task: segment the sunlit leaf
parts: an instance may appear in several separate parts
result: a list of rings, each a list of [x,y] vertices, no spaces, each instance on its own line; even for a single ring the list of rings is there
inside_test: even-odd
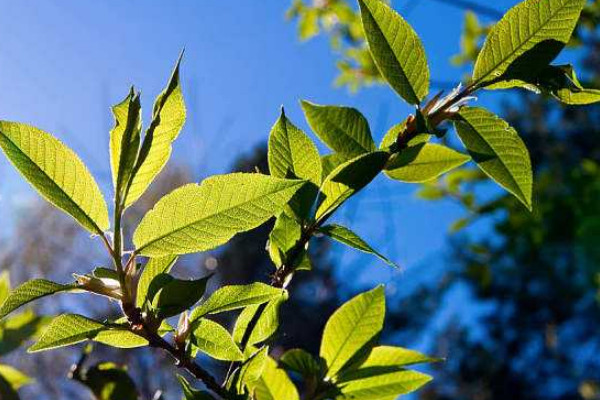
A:
[[[0,308],[0,318],[3,318],[10,313],[20,307],[28,303],[46,296],[61,292],[77,290],[78,286],[77,284],[61,284],[42,279],[35,279],[26,282],[12,290]]]
[[[459,118],[455,122],[458,135],[473,159],[481,169],[496,182],[518,198],[528,209],[532,210],[532,169],[528,150],[516,131],[503,120],[492,113],[482,108],[466,107],[459,112]]]
[[[161,274],[165,274],[169,272],[177,260],[176,256],[169,255],[164,257],[156,258],[152,258],[146,263],[138,281],[136,297],[136,305],[141,308],[147,300],[151,300],[157,292],[150,293],[150,288],[155,277]]]
[[[227,330],[219,324],[213,321],[206,319],[200,319],[195,325],[193,333],[193,343],[199,350],[218,360],[231,361],[240,361],[244,358],[242,353]]]
[[[299,400],[300,398],[296,387],[283,369],[279,368],[275,360],[267,356],[264,369],[254,389],[254,398],[257,400]]]
[[[164,197],[145,215],[134,234],[133,241],[138,253],[146,256],[157,257],[173,254],[183,254],[209,250],[225,243],[236,234],[257,227],[273,216],[279,214],[292,196],[305,182],[300,180],[288,180],[276,178],[267,175],[248,173],[234,173],[206,178],[200,185],[192,184],[184,185]]]
[[[394,90],[410,104],[418,104],[427,94],[429,90],[429,70],[424,48],[419,38],[411,26],[385,2],[378,0],[359,0],[362,20],[365,33],[371,53],[381,74]]]
[[[251,322],[260,308],[260,305],[251,305],[246,307],[240,314],[236,321],[233,336],[236,343],[242,343],[244,338],[247,337],[246,345],[254,345],[267,340],[274,334],[279,326],[279,311],[281,306],[286,299],[285,295],[274,300],[270,301],[262,311],[251,332],[248,331]]]
[[[320,350],[320,355],[327,364],[327,377],[335,377],[344,367],[348,363],[362,352],[371,348],[382,329],[385,311],[385,299],[383,285],[359,295],[339,307],[329,319],[325,327]]]
[[[50,134],[29,125],[14,122],[0,121],[0,146],[10,161],[42,196],[52,204],[69,214],[91,233],[101,234],[108,229],[109,225],[107,206],[98,185],[85,165],[74,152]]]

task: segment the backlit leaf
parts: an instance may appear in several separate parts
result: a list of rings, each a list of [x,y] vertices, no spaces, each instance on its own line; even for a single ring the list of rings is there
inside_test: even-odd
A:
[[[300,398],[296,387],[283,369],[279,368],[276,361],[269,357],[266,360],[264,369],[254,389],[254,398],[257,400],[299,400]]]
[[[424,48],[419,38],[413,29],[403,18],[384,2],[379,0],[359,0],[362,22],[371,53],[380,73],[395,91],[410,104],[418,104],[427,94],[429,90],[429,71]]]
[[[31,126],[24,124],[12,122],[0,121],[0,146],[10,161],[39,193],[52,204],[69,214],[90,232],[99,235],[108,229],[109,225],[107,206],[98,185],[85,165],[74,152],[48,133]]]
[[[137,287],[136,302],[137,307],[142,308],[145,302],[152,299],[156,293],[150,293],[150,290],[153,279],[160,274],[165,274],[169,272],[177,260],[176,256],[169,255],[164,257],[156,258],[151,258],[146,264],[140,276]]]
[[[0,308],[0,319],[5,317],[7,315],[18,308],[28,303],[46,296],[61,292],[76,290],[78,288],[77,284],[68,284],[66,285],[57,283],[42,279],[35,279],[26,282],[12,290]]]
[[[200,319],[195,325],[193,333],[193,343],[199,350],[218,360],[231,361],[240,361],[244,358],[242,353],[227,330],[219,324],[213,321],[206,319]]]
[[[532,169],[528,150],[516,131],[503,120],[489,111],[481,108],[465,107],[458,114],[459,118],[455,122],[457,133],[473,159],[482,170],[496,182],[518,198],[528,209],[532,209],[531,199],[532,195]]]
[[[134,234],[133,241],[138,253],[146,256],[157,257],[173,254],[183,254],[209,250],[225,243],[236,234],[255,228],[280,212],[296,191],[303,185],[305,181],[280,179],[266,175],[247,173],[234,173],[210,177],[204,180],[200,185],[190,184],[180,187],[164,197],[145,215]]]

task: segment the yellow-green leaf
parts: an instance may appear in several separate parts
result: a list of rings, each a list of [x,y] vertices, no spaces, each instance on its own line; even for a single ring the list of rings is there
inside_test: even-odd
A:
[[[0,308],[0,319],[4,318],[7,315],[18,308],[28,303],[46,296],[61,292],[76,290],[78,289],[78,284],[61,284],[42,279],[35,279],[26,282],[11,291],[6,299]]]
[[[137,287],[136,302],[137,307],[142,308],[147,301],[151,301],[149,294],[152,281],[157,275],[168,273],[176,262],[177,258],[178,257],[170,255],[159,258],[151,258],[146,264],[140,276]]]
[[[180,83],[179,71],[183,52],[177,62],[166,88],[159,95],[154,103],[152,120],[144,138],[129,186],[126,191],[125,206],[133,204],[146,190],[155,178],[163,169],[170,157],[172,150],[172,143],[178,136],[185,122],[186,116],[186,109]]]
[[[533,179],[530,158],[527,148],[515,130],[506,122],[492,113],[482,108],[464,107],[458,114],[459,118],[455,122],[458,135],[473,159],[477,164],[488,176],[515,196],[530,210],[532,209],[532,185]]]
[[[57,139],[48,133],[29,125],[14,122],[0,121],[0,146],[10,161],[39,193],[52,204],[69,214],[90,232],[99,235],[108,229],[109,225],[107,206],[98,185],[85,165],[74,152]]]
[[[189,184],[179,188],[164,197],[145,215],[134,234],[133,241],[138,253],[146,256],[159,257],[171,254],[183,254],[209,250],[225,243],[236,234],[255,228],[280,212],[297,190],[303,185],[305,181],[280,179],[266,175],[247,173],[235,173],[226,175],[215,176],[205,179],[200,185]]]
[[[429,93],[429,70],[424,48],[419,38],[414,30],[402,17],[383,1],[379,0],[359,0],[362,22],[371,53],[380,73],[395,91],[410,104],[418,104]]]
[[[269,357],[267,357],[265,364],[264,369],[254,389],[254,398],[257,400],[299,400],[300,398],[297,388],[291,380],[286,372],[278,366],[276,361]]]
[[[339,307],[329,319],[324,330],[320,351],[320,355],[327,364],[327,376],[333,378],[356,356],[362,351],[369,350],[374,343],[382,329],[385,312],[385,299],[383,285],[359,295]]]
[[[429,143],[422,143],[410,146],[393,155],[386,166],[385,174],[392,179],[412,183],[420,183],[432,180],[449,171],[462,165],[472,159],[468,155],[464,154],[442,145]]]
[[[361,154],[374,151],[376,147],[371,135],[367,119],[357,110],[349,107],[319,105],[306,101],[302,101],[301,104],[307,120],[312,129],[323,142],[334,151],[343,155],[349,158],[357,156]]]
[[[244,358],[241,351],[234,341],[232,337],[224,327],[217,323],[208,319],[200,319],[195,326],[193,333],[193,344],[201,351],[218,360],[229,361],[240,361]]]
[[[499,22],[491,30],[476,61],[472,81],[479,85],[497,80],[519,79],[528,76],[533,76],[551,62],[568,42],[576,25],[581,11],[587,0],[525,0],[509,10]]]

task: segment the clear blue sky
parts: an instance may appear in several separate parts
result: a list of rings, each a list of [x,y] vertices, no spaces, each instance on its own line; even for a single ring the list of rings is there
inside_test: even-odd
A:
[[[131,83],[142,90],[145,122],[148,118],[154,96],[162,89],[181,47],[187,48],[182,70],[184,92],[188,107],[188,122],[175,146],[174,161],[192,164],[198,180],[210,174],[227,172],[234,159],[266,139],[282,103],[293,121],[307,129],[298,105],[299,99],[356,106],[367,116],[377,142],[388,127],[402,119],[410,110],[392,91],[384,87],[366,89],[353,96],[331,86],[336,73],[335,60],[324,38],[300,44],[296,34],[296,24],[285,21],[284,14],[290,0],[172,1],[140,1],[21,0],[0,2],[0,118],[31,123],[58,136],[75,150],[89,166],[110,199],[110,186],[107,145],[112,119],[109,108],[125,96]],[[453,204],[426,203],[413,196],[414,187],[380,178],[372,187],[352,201],[339,218],[407,269],[421,264],[443,247],[448,225],[461,214]],[[406,17],[421,36],[428,52],[432,78],[458,81],[463,72],[449,65],[448,58],[458,50],[463,11],[431,0],[419,0]],[[0,209],[4,220],[15,206],[24,207],[35,195],[19,178],[5,160],[0,159]],[[338,256],[355,271],[371,271],[371,264],[385,272],[385,266],[377,260],[344,250]],[[489,3],[502,11],[516,1],[499,0]],[[493,106],[499,103],[488,95],[478,102]],[[406,11],[407,1],[395,0],[394,7]],[[378,279],[391,279],[391,274],[384,272]]]

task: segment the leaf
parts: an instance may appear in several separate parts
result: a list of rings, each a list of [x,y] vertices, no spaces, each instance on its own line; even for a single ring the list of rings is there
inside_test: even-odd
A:
[[[129,93],[123,101],[112,107],[112,111],[115,121],[115,125],[110,134],[110,155],[113,184],[117,196],[120,201],[127,183],[128,183],[138,155],[140,142],[140,133],[142,128],[140,94],[135,92],[132,86]]]
[[[311,354],[302,349],[290,349],[282,355],[279,361],[286,369],[297,373],[306,378],[319,376],[321,372],[321,368],[320,365]]]
[[[405,130],[407,123],[407,118],[405,120],[392,126],[386,133],[383,138],[378,148],[382,150],[387,150],[396,143],[399,135]]]
[[[344,162],[348,161],[348,157],[347,157],[342,154],[338,153],[331,153],[321,157],[322,167],[322,181],[336,168]]]
[[[316,212],[316,220],[320,219],[329,215],[346,200],[360,190],[374,179],[383,169],[389,157],[389,153],[378,151],[361,155],[346,162],[337,167],[324,181],[320,189],[323,197],[324,197]]]
[[[413,29],[402,17],[386,4],[379,0],[359,0],[362,21],[366,38],[373,58],[381,74],[394,90],[410,104],[419,104],[429,91],[429,71],[424,48],[419,38]]]
[[[350,361],[361,352],[370,348],[382,329],[385,310],[385,299],[383,285],[372,290],[358,295],[338,308],[326,323],[321,344],[320,355],[327,365],[327,377],[335,377],[344,367]]]
[[[0,308],[0,319],[22,306],[28,303],[46,296],[61,292],[77,290],[79,285],[75,284],[68,284],[66,285],[57,283],[42,279],[35,279],[26,282],[12,290]]]
[[[264,308],[257,321],[251,333],[247,333],[250,323],[255,316],[257,311],[260,309],[260,305],[249,305],[242,311],[236,321],[233,333],[233,336],[236,343],[241,344],[246,334],[248,338],[246,346],[254,345],[267,340],[276,332],[279,326],[279,311],[281,306],[287,297],[281,296],[269,302]]]
[[[244,357],[241,351],[234,341],[228,331],[219,324],[213,321],[206,319],[200,319],[195,326],[193,333],[193,341],[195,346],[201,351],[218,360],[229,361],[242,361]]]
[[[28,309],[23,312],[16,314],[5,320],[3,322],[0,328],[0,357],[4,356],[18,349],[27,341],[38,336],[40,329],[47,323],[46,318],[40,318],[30,309]]]
[[[10,386],[13,390],[17,390],[24,386],[30,384],[34,380],[19,370],[9,365],[4,364],[0,364],[0,377],[4,379]]]
[[[183,254],[209,250],[225,243],[236,234],[257,227],[273,216],[279,214],[288,201],[304,182],[299,180],[285,180],[266,175],[245,173],[234,173],[207,178],[200,185],[192,184],[184,185],[162,198],[144,217],[134,233],[133,240],[138,254],[154,257],[158,257],[173,254]]]
[[[24,124],[12,122],[0,121],[0,146],[10,161],[36,190],[47,200],[55,206],[69,214],[91,233],[101,235],[109,226],[107,206],[98,185],[87,168],[74,152],[58,140],[47,133],[34,127]]]
[[[10,281],[9,272],[7,270],[0,272],[0,304],[4,303],[10,292]],[[0,316],[1,320],[2,316]]]
[[[131,332],[121,329],[112,329],[99,322],[77,314],[63,314],[53,319],[44,331],[38,341],[28,349],[28,352],[38,352],[68,346],[88,340],[94,340],[115,347],[128,348],[146,345],[147,341]]]
[[[370,254],[373,254],[392,267],[398,267],[398,266],[380,253],[375,250],[367,243],[351,230],[340,225],[334,224],[319,227],[319,232],[324,234],[339,242],[363,252]]]
[[[264,371],[268,357],[268,346],[265,346],[253,353],[243,364],[240,369],[237,386],[238,392],[242,393],[242,387],[246,387],[249,393],[253,392],[254,388]]]
[[[137,286],[136,301],[136,306],[142,308],[147,301],[151,301],[157,291],[152,292],[150,291],[154,278],[159,275],[169,273],[176,261],[178,257],[170,255],[163,257],[150,259],[145,266],[142,272]]]
[[[314,144],[307,135],[291,123],[287,118],[282,107],[280,117],[272,128],[269,139],[268,152],[268,156],[269,170],[271,175],[279,178],[298,178],[310,181],[317,185],[321,184],[321,162],[318,150]]]
[[[172,279],[167,279],[152,301],[152,306],[157,312],[157,317],[161,319],[170,317],[181,313],[196,304],[204,294],[206,288],[206,284],[212,275],[203,278],[195,280],[181,280],[170,277]]]
[[[515,196],[530,210],[532,209],[531,199],[532,195],[532,170],[528,150],[516,131],[500,118],[485,109],[472,107],[465,107],[460,110],[455,125],[459,137],[478,166],[491,178]]]
[[[243,308],[250,305],[265,303],[282,296],[285,296],[286,291],[260,282],[256,282],[248,285],[234,285],[224,286],[215,291],[208,299],[193,310],[190,316],[190,321],[194,322],[205,315],[218,313]]]
[[[420,183],[432,180],[447,172],[460,166],[469,161],[470,157],[445,146],[431,143],[421,143],[416,145],[410,146],[393,155],[390,159],[386,167],[385,174],[392,179],[412,183]]]
[[[297,388],[290,379],[285,370],[278,367],[276,361],[269,357],[267,357],[264,369],[254,389],[254,398],[257,400],[299,400],[300,398]]]
[[[480,85],[496,81],[515,79],[534,76],[554,59],[570,39],[579,17],[580,13],[586,2],[585,0],[527,0],[520,3],[508,11],[504,16],[491,30],[476,61],[472,80],[474,84]]]
[[[184,396],[184,400],[214,400],[214,397],[207,392],[198,390],[193,388],[187,380],[181,375],[176,375],[182,387],[183,392]]]
[[[86,372],[80,381],[90,389],[95,395],[97,400],[138,400],[138,395],[137,390],[134,382],[127,372],[126,368],[117,365],[111,362],[101,362],[87,369]]]
[[[186,117],[186,110],[183,95],[181,91],[179,72],[183,52],[179,58],[173,71],[167,86],[159,95],[154,103],[152,121],[144,137],[128,188],[126,189],[125,202],[126,207],[134,203],[146,190],[155,178],[163,169],[170,157],[172,150],[172,144],[179,134],[184,124]]]
[[[282,266],[284,262],[288,259],[288,254],[295,246],[297,242],[301,239],[302,233],[302,228],[298,222],[283,212],[277,219],[273,228],[269,236],[268,249],[270,257],[274,264],[278,267]]]
[[[521,79],[513,79],[506,81],[502,81],[488,86],[489,89],[506,89],[515,87],[519,87],[539,93],[545,93],[568,105],[585,105],[600,102],[600,90],[588,88],[584,88],[581,84],[572,65],[550,65],[534,76]]]
[[[364,116],[356,109],[348,107],[319,105],[306,101],[302,101],[301,104],[306,118],[312,129],[322,141],[334,151],[350,158],[376,150],[375,144],[372,138],[368,123]]]

